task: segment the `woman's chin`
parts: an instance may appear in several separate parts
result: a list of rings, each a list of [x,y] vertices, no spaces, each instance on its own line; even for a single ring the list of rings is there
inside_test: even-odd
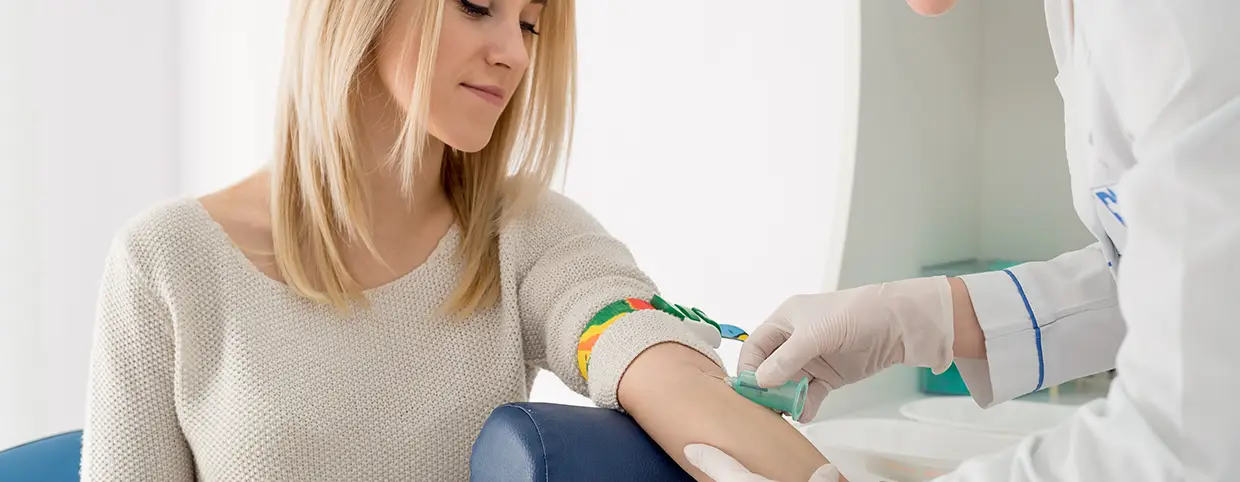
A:
[[[492,133],[491,131],[477,133],[462,133],[458,135],[446,136],[435,136],[448,147],[456,151],[467,153],[475,153],[481,151],[489,144]]]
[[[485,124],[485,120],[477,120],[470,122],[463,122],[464,126],[458,129],[443,129],[443,124],[438,125],[439,129],[432,129],[431,134],[440,140],[447,146],[457,151],[468,153],[475,153],[481,151],[489,144],[494,133],[494,125],[488,125],[478,128],[479,124]]]
[[[484,149],[489,144],[489,136],[487,139],[477,142],[465,142],[463,143],[447,144],[457,151],[467,153],[476,153]]]

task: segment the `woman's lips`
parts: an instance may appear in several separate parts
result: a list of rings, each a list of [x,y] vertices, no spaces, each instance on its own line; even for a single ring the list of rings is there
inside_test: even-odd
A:
[[[506,99],[503,90],[496,86],[461,83],[460,85],[482,98],[484,100],[497,106],[504,106]]]

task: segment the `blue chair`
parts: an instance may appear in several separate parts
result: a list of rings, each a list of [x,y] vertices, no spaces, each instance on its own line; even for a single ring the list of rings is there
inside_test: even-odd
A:
[[[81,456],[82,431],[74,431],[41,439],[0,451],[0,481],[9,482],[78,482]]]
[[[513,403],[496,408],[487,420],[473,447],[471,458],[471,479],[479,481],[535,481],[554,482],[588,480],[600,482],[648,480],[693,482],[691,478],[627,415],[606,409],[539,403]],[[0,482],[78,482],[81,451],[81,430],[41,439],[0,452]]]
[[[629,416],[607,409],[539,403],[512,403],[496,408],[485,423],[473,446],[471,458],[471,481],[547,482],[588,481],[600,482],[641,481],[693,481]]]

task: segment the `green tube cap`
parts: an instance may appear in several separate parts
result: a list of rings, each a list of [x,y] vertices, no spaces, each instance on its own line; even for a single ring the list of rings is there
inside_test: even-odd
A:
[[[762,388],[758,385],[755,372],[751,371],[742,371],[735,377],[729,377],[725,380],[737,393],[758,404],[788,415],[797,421],[801,416],[806,402],[808,387],[808,378],[804,378],[799,381],[790,381],[778,387],[770,388]]]

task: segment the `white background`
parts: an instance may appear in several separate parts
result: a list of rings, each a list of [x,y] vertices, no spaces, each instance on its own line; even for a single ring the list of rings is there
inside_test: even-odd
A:
[[[636,2],[578,1],[580,96],[574,154],[567,173],[565,192],[588,208],[617,238],[625,242],[668,300],[705,310],[714,320],[752,330],[790,293],[821,291],[840,246],[832,252],[831,231],[837,216],[837,184],[845,153],[844,132],[855,120],[855,14],[848,2],[793,2],[782,0],[762,4],[737,0],[680,0]],[[536,381],[533,398],[585,405],[589,401],[572,393],[547,372]],[[740,343],[726,341],[720,351],[730,370],[734,367]]]
[[[257,168],[270,150],[274,97],[287,1],[206,0],[112,0],[105,2],[77,0],[0,0],[0,448],[83,426],[87,367],[96,299],[103,260],[112,237],[121,224],[151,204],[171,197],[202,193],[225,186]]]
[[[288,9],[288,0],[177,0],[180,50],[179,64],[180,72],[181,145],[179,161],[182,166],[181,186],[184,192],[201,195],[231,184],[252,173],[269,159],[275,145],[275,104],[282,57],[284,25]]]
[[[39,436],[82,427],[88,355],[97,287],[109,241],[120,223],[154,201],[179,193],[178,47],[173,3],[166,0],[114,0],[100,3],[76,0],[0,0],[0,363],[0,449]]]

